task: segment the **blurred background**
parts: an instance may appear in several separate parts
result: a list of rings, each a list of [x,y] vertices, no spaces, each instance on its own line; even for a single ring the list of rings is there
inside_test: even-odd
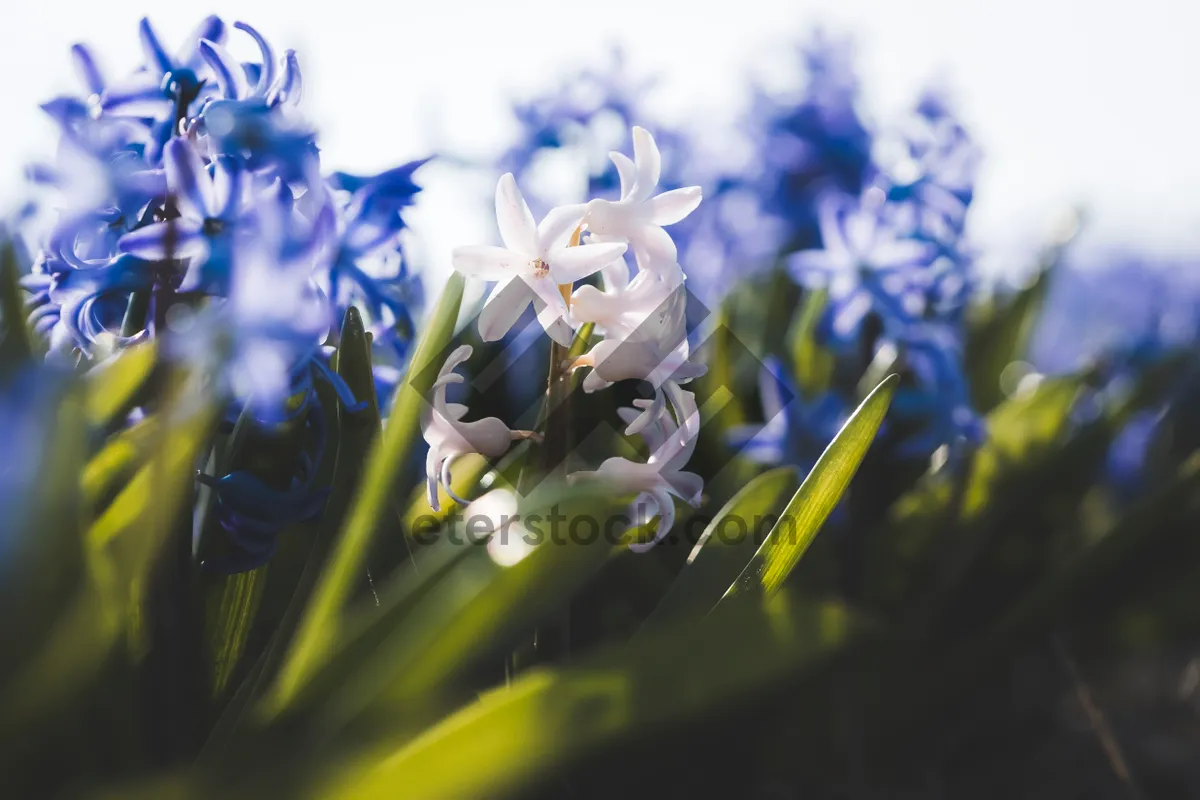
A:
[[[1200,55],[1189,40],[1200,21],[1200,8],[1164,0],[1149,0],[1132,13],[1122,4],[1043,0],[968,5],[944,0],[918,0],[902,4],[872,0],[750,1],[698,11],[693,3],[619,0],[576,12],[550,0],[435,4],[259,2],[148,5],[117,0],[105,3],[14,3],[2,11],[5,125],[0,126],[0,195],[12,201],[26,160],[52,152],[56,127],[37,104],[75,86],[66,49],[76,41],[90,42],[113,74],[123,74],[141,62],[134,26],[147,14],[167,42],[181,41],[204,13],[248,21],[272,41],[300,52],[305,78],[304,108],[319,128],[326,167],[366,173],[434,152],[488,162],[519,135],[510,103],[547,90],[578,69],[605,67],[613,45],[623,48],[631,77],[659,79],[644,97],[645,126],[665,124],[702,137],[717,154],[732,151],[733,121],[748,107],[753,83],[781,90],[800,80],[794,47],[819,24],[836,37],[851,36],[864,118],[878,125],[896,121],[926,87],[943,86],[984,155],[967,229],[986,260],[1000,262],[1036,248],[1065,209],[1083,203],[1092,222],[1080,247],[1117,247],[1149,255],[1200,253],[1200,205],[1195,201],[1200,175],[1200,107],[1193,100]],[[495,175],[472,179],[433,164],[421,175],[426,191],[409,215],[420,265],[439,274],[449,269],[449,248],[491,234],[485,210]],[[236,55],[253,56],[253,44],[236,36],[229,45]]]

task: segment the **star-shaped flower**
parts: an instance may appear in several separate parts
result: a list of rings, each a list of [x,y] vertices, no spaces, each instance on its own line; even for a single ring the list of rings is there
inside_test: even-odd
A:
[[[452,262],[455,269],[467,276],[498,282],[487,300],[479,319],[480,334],[485,341],[494,341],[504,336],[532,301],[538,309],[539,320],[549,335],[560,344],[570,345],[574,330],[560,285],[569,285],[592,274],[622,255],[627,248],[626,244],[611,242],[568,246],[568,241],[583,217],[583,206],[563,206],[550,211],[540,224],[536,223],[511,173],[506,173],[498,183],[496,197],[497,220],[504,247],[480,245],[458,247],[453,251]]]
[[[658,184],[661,172],[661,155],[651,133],[636,125],[633,129],[634,161],[618,151],[609,154],[618,171],[621,185],[621,198],[617,201],[594,199],[587,204],[585,220],[589,231],[603,240],[626,240],[633,249],[641,269],[655,271],[671,270],[678,262],[677,248],[662,226],[677,223],[687,216],[701,203],[702,193],[700,186],[683,187],[652,196]]]

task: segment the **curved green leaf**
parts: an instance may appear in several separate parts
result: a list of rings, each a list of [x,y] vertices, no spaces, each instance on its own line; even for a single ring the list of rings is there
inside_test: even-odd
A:
[[[419,433],[420,418],[446,346],[452,340],[463,292],[464,279],[455,272],[448,281],[438,304],[431,314],[413,354],[406,377],[398,388],[394,406],[383,434],[371,448],[364,473],[368,477],[357,489],[344,529],[321,576],[281,669],[275,689],[264,710],[268,715],[280,712],[312,676],[328,653],[340,613],[360,576],[372,541],[383,520],[392,510],[395,486]]]
[[[870,446],[887,410],[899,379],[897,375],[891,375],[878,385],[858,407],[825,450],[750,563],[727,592],[725,598],[760,592],[768,596],[776,592],[800,559],[845,490]]]
[[[89,422],[97,428],[107,428],[132,407],[137,395],[151,375],[157,360],[157,350],[155,341],[148,341],[124,349],[87,374],[87,381],[89,385],[86,409]]]
[[[706,527],[689,557],[686,565],[638,632],[639,636],[660,630],[686,618],[707,615],[750,562],[766,526],[775,520],[800,483],[800,475],[795,467],[785,466],[770,470],[756,477],[729,500]],[[736,530],[729,531],[731,521],[736,523]]]
[[[406,742],[403,735],[379,743],[347,765],[343,773],[327,777],[316,794],[333,799],[406,796],[428,798],[509,796],[533,784],[540,784],[582,756],[618,742],[652,741],[655,735],[730,706],[781,681],[797,679],[822,665],[854,632],[840,607],[794,604],[784,591],[763,604],[739,604],[638,642],[560,670],[534,669],[520,676],[509,687],[493,690]]]

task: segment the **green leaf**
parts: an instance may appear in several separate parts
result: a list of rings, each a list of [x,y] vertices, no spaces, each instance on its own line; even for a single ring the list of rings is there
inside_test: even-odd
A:
[[[34,350],[24,305],[23,293],[18,283],[19,276],[24,270],[19,263],[16,245],[12,238],[0,232],[0,279],[0,322],[3,326],[3,335],[0,339],[0,379],[32,359]]]
[[[161,429],[151,458],[88,529],[83,539],[86,574],[77,581],[78,586],[71,605],[49,626],[42,646],[28,656],[6,704],[5,722],[13,725],[69,702],[83,686],[96,678],[99,666],[117,642],[121,631],[137,625],[142,590],[152,561],[193,482],[192,465],[216,418],[214,405],[197,402],[195,387],[181,386],[159,415]],[[71,486],[57,499],[62,507],[72,507],[65,498],[78,491],[80,467],[76,466],[74,473],[67,472]],[[76,447],[85,437],[75,433]]]
[[[156,418],[151,416],[115,434],[107,440],[101,449],[87,463],[82,474],[82,487],[86,506],[94,512],[102,510],[115,493],[124,486],[149,455],[155,438]]]
[[[156,342],[148,341],[124,349],[88,373],[87,415],[92,425],[100,429],[107,429],[132,407],[138,394],[149,378],[156,364],[157,358]]]
[[[825,450],[789,503],[780,519],[735,583],[730,586],[725,597],[736,597],[760,592],[768,596],[776,592],[798,562],[828,516],[833,510],[867,452],[886,413],[899,378],[893,374],[877,386],[855,411]]]
[[[1037,323],[1052,281],[1066,248],[1078,233],[1080,219],[1076,216],[1073,222],[1041,256],[1035,279],[1010,297],[1003,306],[996,306],[994,298],[988,307],[973,309],[969,321],[964,358],[974,408],[980,413],[986,413],[1005,400],[1005,395],[1000,383],[1001,375],[1007,366],[1024,356],[1031,335]]]
[[[682,571],[638,631],[638,636],[657,632],[688,618],[707,615],[751,561],[763,533],[783,509],[802,479],[796,468],[787,466],[773,469],[756,477],[732,497],[705,528]]]
[[[816,328],[828,301],[828,290],[815,290],[807,293],[790,332],[792,362],[798,388],[809,398],[817,396],[828,388],[834,365],[834,357],[829,351],[819,345],[816,338]]]
[[[1039,510],[1039,504],[1029,502],[1025,495],[1050,475],[1046,473],[1065,444],[1063,437],[1068,428],[1070,410],[1084,385],[1081,377],[1069,376],[1044,380],[1032,393],[1004,401],[986,417],[987,439],[956,471],[929,472],[888,510],[889,535],[867,554],[864,583],[870,595],[883,606],[910,601],[912,591],[927,591],[931,584],[930,570],[948,569],[937,562],[970,558],[950,551],[969,547],[977,553],[990,536],[1002,529],[983,519],[987,514],[1008,514],[1004,528],[1022,525],[1012,514],[1033,514]],[[1090,451],[1093,438],[1078,441]],[[954,535],[959,531],[971,531],[969,536]]]
[[[706,620],[696,620],[561,670],[534,669],[517,678],[510,686],[490,691],[408,742],[394,743],[386,738],[345,765],[345,770],[319,783],[317,794],[335,800],[342,798],[509,796],[536,783],[542,784],[579,758],[617,743],[631,746],[728,708],[785,680],[794,680],[823,664],[853,633],[840,606],[793,605],[785,591],[764,602],[722,607]]]
[[[385,517],[391,513],[395,486],[419,433],[421,413],[428,403],[428,393],[437,373],[437,364],[454,333],[464,286],[463,277],[455,272],[449,279],[437,306],[430,315],[412,357],[405,380],[397,389],[396,401],[382,437],[372,446],[365,470],[366,478],[358,488],[344,529],[319,580],[279,674],[275,689],[263,710],[270,716],[284,709],[327,657],[342,610],[361,574],[372,541]]]
[[[486,546],[480,541],[435,583],[371,655],[340,681],[322,714],[325,724],[334,728],[366,711],[373,717],[406,717],[418,724],[436,717],[455,695],[451,686],[468,670],[493,655],[497,660],[567,602],[579,588],[619,547],[590,525],[618,519],[629,500],[597,486],[562,487],[546,480],[516,510],[521,522],[493,535]],[[481,539],[469,520],[448,534],[466,541]],[[595,540],[572,536],[576,528],[598,532]],[[473,505],[473,515],[489,513],[485,507]],[[497,503],[495,514],[505,514],[503,503]],[[588,528],[577,523],[588,519]]]

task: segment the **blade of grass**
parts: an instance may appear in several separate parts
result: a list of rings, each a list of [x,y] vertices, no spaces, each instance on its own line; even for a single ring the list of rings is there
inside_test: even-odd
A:
[[[778,682],[816,667],[846,641],[850,628],[830,624],[830,609],[791,605],[786,591],[767,601],[764,608],[752,603],[721,609],[707,620],[697,620],[561,670],[535,669],[518,677],[509,687],[490,692],[399,747],[385,739],[319,786],[320,796],[332,799],[407,796],[428,798],[508,795],[549,778],[585,754],[620,741],[627,747],[734,704]],[[809,646],[812,641],[825,643],[818,649]]]
[[[758,550],[751,562],[727,591],[723,599],[761,592],[768,596],[776,592],[798,562],[828,516],[833,510],[867,452],[886,413],[899,378],[893,374],[878,385],[864,400],[827,447],[784,511],[782,516]]]
[[[127,348],[90,371],[87,378],[89,389],[87,400],[87,413],[92,426],[101,429],[107,429],[132,407],[138,393],[149,378],[157,362],[156,342],[148,341]]]
[[[731,498],[706,527],[689,557],[686,565],[638,631],[637,636],[656,633],[687,618],[707,615],[750,562],[772,517],[776,518],[800,484],[800,475],[796,468],[788,466],[770,470],[758,476]],[[727,529],[731,521],[736,521],[736,530],[731,533]]]
[[[342,609],[360,575],[372,540],[383,518],[391,512],[396,482],[418,435],[421,415],[445,348],[452,338],[465,285],[462,276],[456,273],[449,279],[437,306],[432,312],[413,354],[406,378],[397,390],[397,399],[383,436],[372,446],[365,470],[367,478],[358,488],[343,531],[318,582],[287,655],[282,663],[274,691],[263,707],[265,715],[273,716],[282,711],[311,677],[328,654]]]

